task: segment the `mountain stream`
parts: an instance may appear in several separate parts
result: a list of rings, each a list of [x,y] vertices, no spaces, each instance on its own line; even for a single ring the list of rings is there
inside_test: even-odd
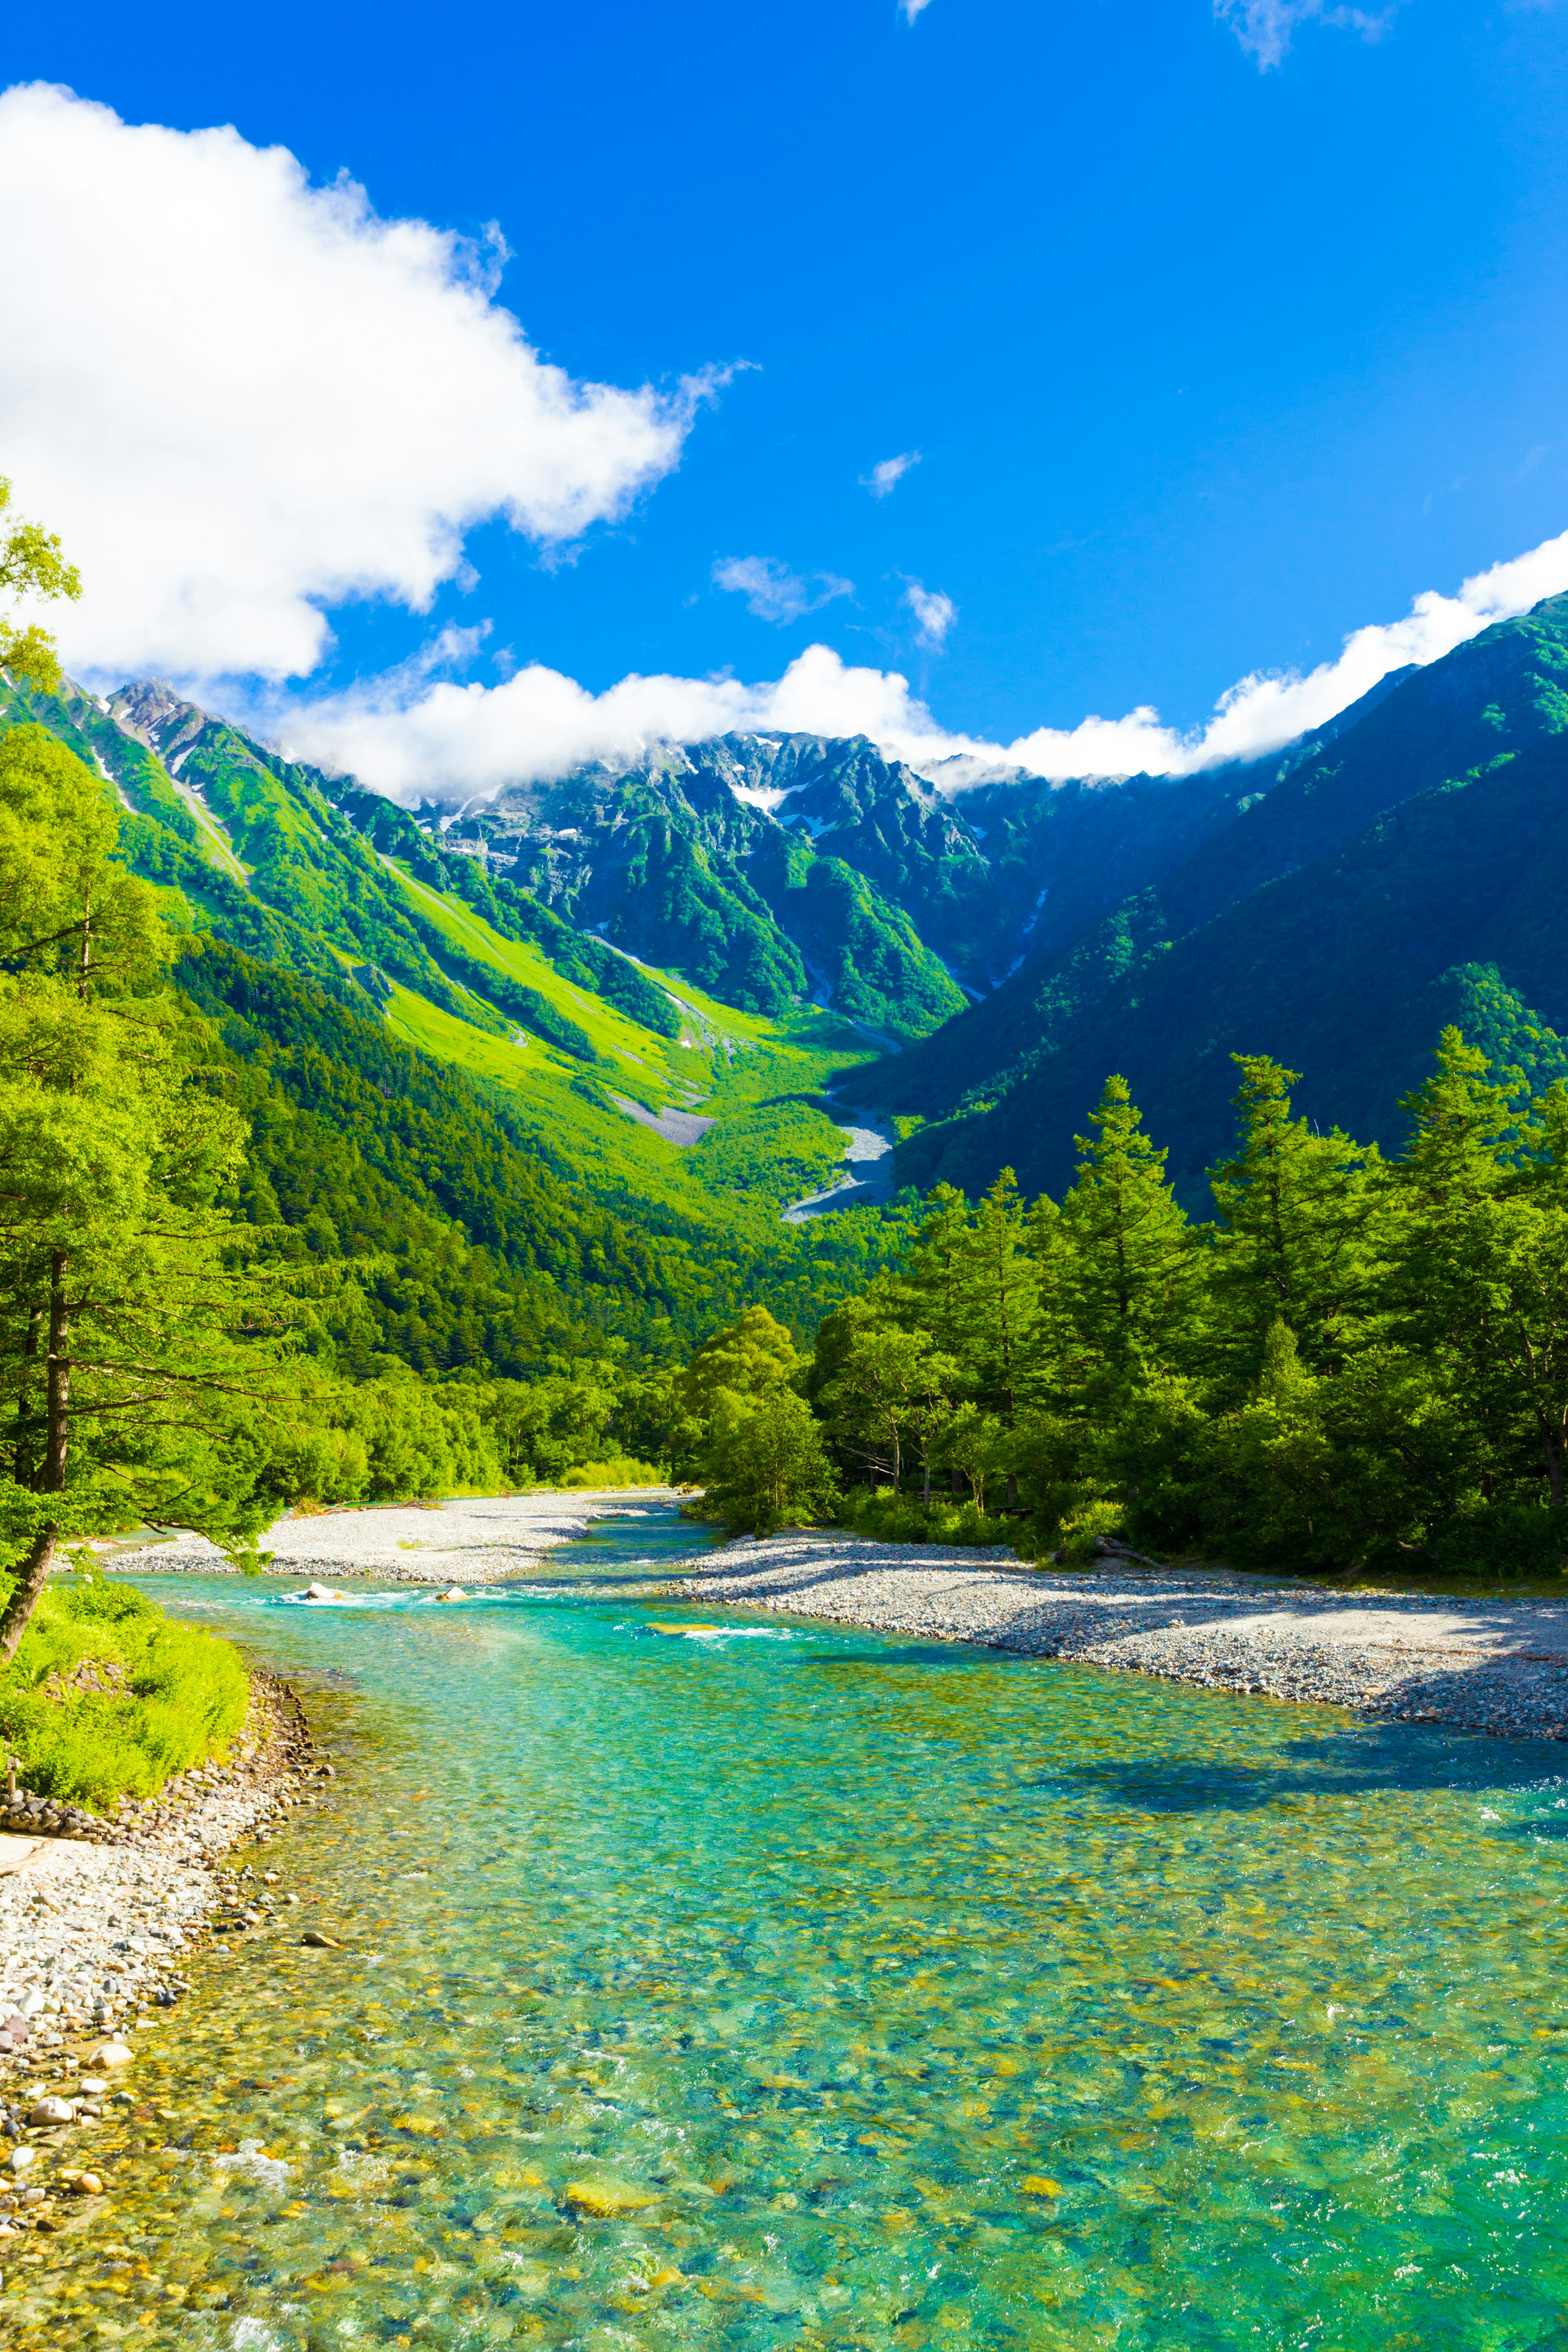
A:
[[[338,1769],[326,1803],[253,1858],[301,1899],[252,1938],[187,1963],[194,1993],[138,2035],[134,2116],[101,2129],[112,2206],[91,2232],[8,2245],[0,2342],[263,2352],[408,2347],[1026,2347],[1032,2352],[1220,2347],[1541,2347],[1568,2344],[1568,1942],[1562,1903],[1568,1805],[1557,1753],[1109,1675],[724,1610],[574,1595],[572,1573],[646,1575],[693,1542],[674,1519],[662,1538],[641,1520],[552,1556],[551,1580],[445,1605],[407,1588],[306,1608],[276,1579],[149,1577],[143,1588],[298,1680]]]

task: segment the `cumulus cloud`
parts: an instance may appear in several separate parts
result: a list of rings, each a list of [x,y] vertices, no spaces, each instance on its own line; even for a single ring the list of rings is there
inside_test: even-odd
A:
[[[906,587],[903,601],[914,614],[921,643],[931,650],[940,650],[957,616],[957,608],[950,597],[940,592],[928,591],[919,581],[910,581]]]
[[[860,478],[860,485],[878,499],[886,498],[909,471],[921,461],[920,451],[910,451],[877,462],[868,476]]]
[[[1331,5],[1331,0],[1215,0],[1215,15],[1235,32],[1242,47],[1264,71],[1279,63],[1289,47],[1292,35],[1300,25],[1310,20],[1358,32],[1367,40],[1377,40],[1386,29],[1394,13],[1393,5],[1374,14],[1352,5]]]
[[[853,583],[828,573],[815,573],[809,581],[795,574],[778,559],[754,556],[720,560],[713,564],[713,583],[723,591],[743,594],[749,610],[758,618],[783,626],[816,611],[839,597],[853,594]]]
[[[632,761],[658,742],[689,742],[733,730],[867,736],[950,790],[1019,771],[1052,778],[1186,773],[1209,764],[1261,756],[1330,719],[1394,668],[1432,662],[1483,628],[1568,588],[1568,531],[1523,556],[1465,581],[1456,597],[1426,591],[1401,621],[1354,631],[1336,659],[1305,673],[1253,673],[1229,688],[1205,726],[1186,733],[1166,727],[1150,706],[1110,719],[1091,715],[1072,730],[1040,729],[1005,744],[942,730],[900,674],[847,665],[826,646],[811,646],[773,682],[630,676],[597,697],[563,675],[534,664],[497,687],[431,679],[426,661],[326,700],[234,711],[268,728],[292,754],[356,773],[375,788],[405,801],[486,799],[508,783],[545,781],[587,761]]]
[[[45,516],[84,575],[84,600],[55,620],[66,660],[80,673],[171,671],[186,679],[243,674],[279,679],[317,667],[330,638],[322,607],[370,596],[424,610],[439,583],[460,573],[464,532],[489,516],[551,547],[616,516],[676,465],[707,382],[688,381],[672,393],[580,383],[540,357],[493,291],[505,248],[497,232],[478,246],[417,219],[382,219],[351,180],[315,189],[290,152],[251,146],[231,128],[187,131],[131,124],[61,89],[29,84],[0,96],[0,446],[24,509]]]

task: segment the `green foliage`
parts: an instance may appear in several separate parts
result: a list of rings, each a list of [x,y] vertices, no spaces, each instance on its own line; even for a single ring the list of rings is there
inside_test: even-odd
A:
[[[685,973],[705,989],[746,1011],[779,1016],[809,992],[805,968],[795,945],[774,925],[765,902],[730,859],[693,839],[664,814],[652,812],[629,818],[621,860],[619,940],[648,961]]]
[[[9,481],[0,477],[0,596],[11,599],[78,600],[82,587],[77,569],[64,561],[60,541],[39,525],[17,519],[7,520],[13,496]],[[21,629],[0,615],[0,667],[49,691],[62,681],[54,639],[37,623]]]
[[[85,1578],[55,1584],[39,1601],[10,1667],[0,1677],[0,1738],[19,1757],[26,1782],[44,1793],[106,1811],[121,1795],[150,1795],[173,1773],[226,1753],[244,1721],[249,1691],[243,1662],[229,1643],[168,1617],[132,1589]]]
[[[609,1460],[580,1463],[563,1473],[554,1483],[561,1490],[644,1488],[664,1484],[664,1475],[658,1467],[631,1457],[617,1456]]]
[[[939,1189],[902,1276],[884,1277],[823,1321],[807,1386],[840,1462],[891,1481],[887,1524],[932,1529],[950,1493],[967,1492],[975,1523],[1013,1533],[996,1507],[1031,1515],[1025,1544],[1087,1563],[1100,1535],[1262,1569],[1540,1574],[1568,1557],[1568,1085],[1531,1098],[1518,1069],[1500,1074],[1449,1029],[1431,1076],[1408,1100],[1405,1149],[1393,1159],[1295,1117],[1289,1074],[1261,1056],[1238,1055],[1237,1146],[1213,1173],[1215,1222],[1189,1228],[1121,1081],[1109,1082],[1066,1199],[1024,1208],[1005,1178],[976,1206]],[[854,1524],[879,1524],[879,1500],[852,1501]],[[919,1505],[910,1472],[910,1431],[919,1431]]]
[[[743,1192],[776,1209],[826,1189],[842,1162],[845,1135],[821,1109],[799,1098],[767,1101],[727,1118],[705,1133],[688,1157],[692,1175],[711,1193]]]
[[[839,1485],[826,1455],[821,1432],[807,1402],[794,1390],[780,1383],[746,1398],[723,1391],[715,1401],[715,1413],[705,1461],[703,1512],[719,1517],[731,1535],[748,1532],[760,1536],[791,1526],[814,1523],[832,1516],[839,1499]]]
[[[964,1007],[963,992],[921,939],[908,913],[889,902],[867,877],[839,857],[817,855],[798,835],[776,835],[752,862],[752,876],[764,894],[782,927],[801,950],[811,971],[823,974],[834,1003],[849,1017],[901,1042],[927,1035]]]

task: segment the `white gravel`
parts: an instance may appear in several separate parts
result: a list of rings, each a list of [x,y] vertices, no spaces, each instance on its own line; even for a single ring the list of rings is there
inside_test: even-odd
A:
[[[293,1701],[271,1676],[254,1675],[252,1708],[229,1764],[194,1768],[141,1803],[128,1800],[89,1836],[0,1836],[0,2021],[16,2011],[35,2018],[29,2046],[54,2047],[58,2023],[80,2026],[110,2021],[169,1987],[179,1955],[226,1901],[223,1853],[292,1806],[310,1765],[309,1736]]]
[[[1347,1594],[1221,1571],[1164,1570],[1113,1560],[1085,1575],[1024,1569],[1005,1547],[988,1551],[888,1544],[816,1531],[731,1544],[673,1589],[689,1600],[730,1601],[867,1627],[1156,1675],[1201,1685],[1346,1706],[1368,1718],[1447,1723],[1506,1736],[1568,1739],[1568,1596],[1563,1603],[1498,1599],[1472,1602],[1395,1592]]]
[[[475,1585],[526,1578],[551,1547],[583,1537],[591,1520],[614,1513],[665,1521],[680,1496],[670,1487],[556,1492],[410,1506],[339,1509],[280,1520],[259,1539],[259,1549],[273,1553],[272,1571],[327,1581],[358,1575],[387,1582]],[[100,1548],[106,1567],[137,1573],[224,1572],[229,1565],[221,1552],[203,1538],[184,1532],[163,1542]]]

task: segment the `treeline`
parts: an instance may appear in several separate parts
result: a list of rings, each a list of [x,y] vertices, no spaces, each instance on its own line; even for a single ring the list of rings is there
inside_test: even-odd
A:
[[[696,1358],[684,1391],[689,1453],[732,1525],[762,1528],[832,1512],[894,1535],[969,1536],[1086,1559],[1102,1535],[1157,1552],[1289,1570],[1553,1574],[1568,1550],[1568,1093],[1560,1083],[1532,1097],[1517,1070],[1498,1071],[1450,1028],[1427,1081],[1405,1103],[1406,1143],[1394,1158],[1291,1116],[1292,1073],[1260,1056],[1240,1056],[1235,1153],[1210,1172],[1214,1217],[1188,1220],[1121,1078],[1108,1081],[1065,1197],[1025,1202],[1006,1171],[977,1204],[939,1187],[908,1259],[824,1319],[808,1360],[753,1315]],[[711,1383],[704,1419],[700,1369],[730,1349],[733,1379]]]

